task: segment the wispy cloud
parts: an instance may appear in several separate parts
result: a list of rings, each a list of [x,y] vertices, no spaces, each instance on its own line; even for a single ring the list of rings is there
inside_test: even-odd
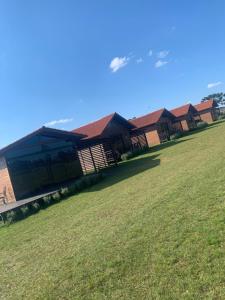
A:
[[[66,118],[64,119],[54,120],[46,123],[43,125],[48,127],[54,126],[59,124],[63,124],[68,123],[73,121],[73,118]]]
[[[158,52],[157,55],[159,59],[162,59],[168,56],[169,52],[168,50],[165,50]]]
[[[167,62],[169,61],[166,61],[158,60],[155,64],[155,68],[159,68],[169,63]]]
[[[138,64],[142,63],[143,61],[143,59],[141,57],[137,59],[136,62]]]
[[[208,89],[216,87],[222,84],[222,82],[221,81],[217,81],[219,82],[209,83],[207,86],[207,88],[210,88]]]
[[[113,73],[117,72],[120,69],[124,67],[128,64],[130,58],[125,56],[126,57],[117,57],[113,58],[113,59],[110,64],[109,67]]]
[[[152,57],[151,56],[153,55],[153,51],[150,49],[148,53],[148,56]]]

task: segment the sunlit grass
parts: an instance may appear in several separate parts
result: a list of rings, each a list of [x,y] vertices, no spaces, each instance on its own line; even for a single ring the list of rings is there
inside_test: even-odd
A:
[[[215,124],[207,129],[154,149],[149,153],[122,164],[117,168],[112,168],[105,180],[87,191],[53,206],[11,226],[0,228],[0,299],[152,299],[225,299],[225,147],[225,122]]]

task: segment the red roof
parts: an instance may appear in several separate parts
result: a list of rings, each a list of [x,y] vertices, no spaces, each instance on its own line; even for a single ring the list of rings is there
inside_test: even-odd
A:
[[[161,109],[159,110],[158,110],[143,116],[129,120],[130,122],[138,128],[141,128],[152,125],[158,122],[160,119],[162,115],[166,110],[165,109]]]
[[[133,128],[133,125],[128,121],[118,114],[117,113],[113,113],[111,114],[106,116],[98,120],[88,124],[76,129],[72,130],[72,132],[79,134],[85,135],[86,136],[85,138],[87,139],[96,137],[101,136],[109,123],[116,117],[123,121],[124,122],[131,128]]]
[[[211,99],[205,102],[200,103],[194,106],[197,110],[198,111],[202,111],[208,109],[210,109],[216,106],[217,105],[215,101]]]
[[[171,109],[171,113],[177,117],[180,117],[188,114],[190,109],[194,109],[195,111],[195,109],[191,104],[187,104],[182,106],[181,106],[172,110]]]

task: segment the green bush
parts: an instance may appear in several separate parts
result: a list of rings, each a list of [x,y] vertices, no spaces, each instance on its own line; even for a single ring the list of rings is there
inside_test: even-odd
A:
[[[28,206],[29,205],[25,205],[20,208],[20,209],[22,217],[25,217],[29,215],[30,214],[30,210]]]
[[[134,153],[133,155],[132,151],[128,151],[128,152],[122,154],[121,157],[122,161],[125,161],[130,159],[134,157]]]
[[[59,192],[57,192],[52,195],[52,200],[55,202],[59,202],[61,200],[61,196]]]
[[[32,213],[37,213],[40,209],[41,208],[39,203],[36,201],[32,203],[31,202],[30,206]]]
[[[41,203],[43,207],[47,207],[53,203],[53,201],[51,195],[47,195],[49,196],[44,196],[41,201]]]
[[[170,136],[170,140],[174,140],[178,139],[182,137],[182,133],[181,132],[177,132],[175,133]]]
[[[225,114],[221,114],[218,116],[218,120],[224,120],[225,118]]]
[[[11,224],[15,222],[19,219],[19,215],[17,211],[16,210],[12,210],[8,212],[7,212],[5,216],[5,219],[6,223]]]
[[[70,192],[68,187],[63,187],[65,188],[61,188],[60,191],[61,197],[64,198],[68,196],[69,196]]]
[[[72,184],[68,187],[69,193],[69,195],[73,195],[77,193],[78,192],[78,188],[77,187],[76,182]]]
[[[28,215],[36,213],[42,208],[45,208],[56,202],[61,201],[62,197],[66,197],[70,195],[72,195],[82,190],[95,184],[101,180],[104,176],[102,173],[93,173],[95,174],[91,174],[84,176],[67,187],[61,188],[60,191],[54,193],[54,194],[46,196],[27,205],[25,205],[17,209],[5,213],[3,217],[5,222],[9,224],[13,223],[28,216]]]
[[[146,146],[142,148],[133,149],[132,151],[128,151],[128,152],[122,154],[121,157],[122,161],[125,161],[137,156],[145,153],[150,149],[148,148],[150,147]]]
[[[92,184],[93,180],[92,177],[94,176],[92,175],[87,175],[82,178],[82,179],[84,186],[84,188],[86,188],[90,187],[93,183]]]
[[[203,121],[197,123],[197,128],[200,129],[206,128],[208,125],[209,124]]]
[[[86,187],[87,187],[86,184],[88,184],[84,181],[86,181],[85,177],[82,177],[82,178],[76,181],[75,184],[75,190],[78,192],[82,190]]]

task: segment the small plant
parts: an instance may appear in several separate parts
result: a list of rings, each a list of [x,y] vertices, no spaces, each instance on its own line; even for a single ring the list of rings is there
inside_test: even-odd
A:
[[[82,177],[82,178],[76,181],[75,183],[76,191],[78,191],[78,192],[82,190],[86,187],[85,179],[84,178],[86,177]]]
[[[77,193],[78,192],[78,188],[76,184],[76,182],[75,182],[68,187],[69,193],[71,195],[73,195]]]
[[[52,197],[53,201],[58,202],[61,200],[61,196],[59,192],[57,192],[53,194]]]
[[[20,210],[23,218],[24,217],[25,217],[29,215],[30,214],[30,210],[28,206],[26,205],[25,205],[21,207]]]
[[[142,148],[133,149],[132,151],[129,151],[121,155],[122,162],[123,161],[125,161],[137,156],[145,153],[149,150],[149,147],[147,146],[145,146]]]
[[[6,215],[5,220],[6,218],[6,223],[11,224],[17,221],[18,219],[18,214],[16,210],[12,210],[6,213]]]
[[[64,198],[66,197],[69,196],[70,192],[68,187],[65,187],[60,189],[60,193],[63,199]]]
[[[37,212],[40,210],[40,204],[36,201],[30,204],[30,205],[32,213],[36,213]]]
[[[170,140],[174,140],[178,139],[182,137],[182,133],[181,132],[177,132],[175,133],[170,136]]]
[[[88,175],[83,178],[83,179],[85,186],[85,187],[89,187],[93,185],[99,181],[100,179],[100,174],[91,174],[93,175]]]
[[[122,161],[125,161],[130,159],[134,157],[134,153],[133,155],[132,151],[128,151],[128,152],[122,154],[121,157]]]
[[[200,129],[206,128],[208,125],[209,124],[203,121],[201,121],[197,123],[197,128]]]
[[[224,120],[225,118],[225,114],[221,114],[218,116],[218,120]]]
[[[51,195],[49,195],[42,198],[42,203],[44,207],[46,207],[52,204],[52,199]]]

